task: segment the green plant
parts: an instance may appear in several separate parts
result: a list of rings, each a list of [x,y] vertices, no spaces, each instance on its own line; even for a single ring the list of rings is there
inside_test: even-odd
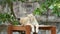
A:
[[[56,13],[57,12],[59,16],[60,10],[59,12],[60,7],[59,9],[58,5],[60,5],[60,1],[58,0],[43,0],[45,1],[41,0],[39,0],[41,1],[37,3],[40,3],[40,8],[45,12],[46,10],[47,13],[47,15],[50,9],[54,11],[52,12],[55,12]],[[56,6],[54,6],[55,4]],[[54,13],[53,13],[53,14],[54,14]]]
[[[42,12],[40,8],[38,8],[34,10],[33,14],[36,15],[42,15]]]
[[[6,13],[2,14],[4,13],[0,13],[0,21],[4,23],[7,21],[13,25],[18,25],[19,23],[17,19],[13,16],[10,14]]]
[[[13,9],[13,1],[17,1],[15,0],[0,0],[0,5],[4,8],[2,8],[3,10],[7,3],[9,5],[7,6],[11,9],[11,13],[15,18],[15,15]]]
[[[56,3],[58,4],[55,4],[53,8],[53,12],[52,13],[56,15],[58,17],[60,17],[60,6],[59,8],[60,4],[59,6],[60,3]]]
[[[0,0],[0,5],[2,5],[4,7],[2,8],[3,10],[7,3],[8,5],[8,6],[11,10],[11,14],[6,13],[2,14],[4,13],[0,13],[0,21],[4,22],[7,21],[12,24],[14,25],[18,24],[18,20],[16,20],[16,17],[13,10],[13,1],[17,1],[15,0]],[[12,17],[12,15],[13,15],[13,16]]]
[[[51,12],[57,16],[59,16],[59,14],[57,6],[56,5],[54,9],[53,7],[53,12]]]

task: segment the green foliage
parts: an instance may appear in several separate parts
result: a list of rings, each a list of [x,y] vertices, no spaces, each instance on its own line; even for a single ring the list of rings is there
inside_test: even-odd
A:
[[[53,11],[52,13],[59,17],[60,15],[60,8],[57,7],[59,6],[54,6]]]
[[[3,14],[4,13],[0,13],[0,21],[5,23],[7,21],[12,23],[10,24],[17,25],[19,24],[17,23],[19,23],[17,19],[15,19],[15,17],[13,15],[5,13]]]
[[[0,21],[4,22],[7,21],[12,22],[10,23],[14,25],[18,24],[18,20],[17,22],[13,9],[13,1],[17,1],[15,0],[2,0],[0,1],[0,5],[2,5],[4,10],[4,5],[5,7],[7,3],[8,5],[9,6],[11,10],[11,14],[5,13],[4,14],[0,13]],[[13,15],[13,16],[12,17],[12,15]]]
[[[40,5],[40,8],[39,9],[35,9],[34,12],[34,14],[41,15],[43,14],[41,13],[48,12],[50,10],[52,10],[52,13],[51,14],[56,16],[59,17],[60,15],[60,0],[39,0],[37,1]]]
[[[0,21],[1,21],[5,22],[8,18],[9,16],[9,18],[11,17],[7,14],[1,14],[0,12]]]
[[[41,0],[43,1],[40,0],[40,7],[43,11],[44,13],[46,11],[47,12],[51,9],[53,12],[52,13],[57,15],[57,17],[60,16],[60,9],[59,11],[60,7],[60,0],[43,0],[45,1]]]
[[[41,12],[40,8],[38,8],[32,13],[35,15],[41,15],[42,12]]]

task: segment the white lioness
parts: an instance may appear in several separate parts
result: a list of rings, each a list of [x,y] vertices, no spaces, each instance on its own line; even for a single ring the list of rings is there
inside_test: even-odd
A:
[[[38,32],[38,26],[37,28],[38,24],[38,23],[36,19],[35,20],[35,16],[32,15],[34,14],[31,14],[27,15],[27,17],[21,17],[20,19],[20,23],[23,25],[30,25],[32,28],[32,32],[34,32],[34,24],[36,27],[36,32]]]

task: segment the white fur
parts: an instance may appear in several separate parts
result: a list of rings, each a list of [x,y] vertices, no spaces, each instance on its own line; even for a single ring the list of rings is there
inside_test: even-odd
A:
[[[20,21],[21,24],[24,25],[30,25],[32,28],[32,32],[34,32],[34,26],[36,26],[36,32],[38,32],[38,26],[37,28],[38,24],[38,23],[36,19],[35,20],[35,16],[32,15],[34,14],[31,14],[27,15],[27,17],[22,17]]]

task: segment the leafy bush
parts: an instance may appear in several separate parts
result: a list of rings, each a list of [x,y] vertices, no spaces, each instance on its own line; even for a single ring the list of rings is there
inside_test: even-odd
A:
[[[14,16],[7,13],[2,14],[4,13],[0,13],[0,21],[5,23],[7,21],[13,25],[18,25],[20,23],[18,21]]]

